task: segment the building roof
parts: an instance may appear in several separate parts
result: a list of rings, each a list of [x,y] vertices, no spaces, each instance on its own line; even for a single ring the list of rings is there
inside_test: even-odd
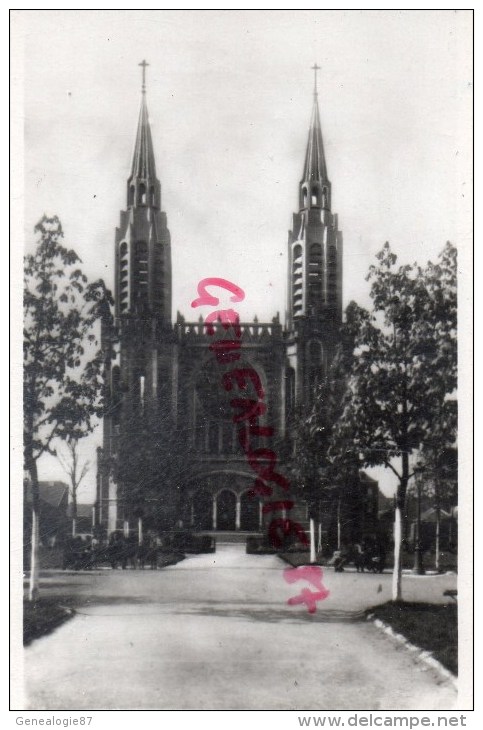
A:
[[[63,502],[67,505],[68,494],[69,490],[68,485],[60,481],[40,481],[39,486],[40,500],[55,507],[60,507]],[[31,502],[32,498],[31,483],[29,482],[26,487],[25,497],[27,502]]]
[[[77,505],[77,517],[80,518],[84,517],[87,518],[92,519],[92,510],[94,506],[92,503],[87,504],[81,503]],[[70,503],[68,510],[68,515],[71,516],[72,514],[72,503]]]
[[[360,470],[359,475],[360,481],[367,484],[377,485],[377,487],[379,483],[378,480],[372,478],[365,472]]]

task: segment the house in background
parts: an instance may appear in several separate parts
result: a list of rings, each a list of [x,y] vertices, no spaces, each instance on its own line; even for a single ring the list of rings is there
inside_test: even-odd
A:
[[[457,508],[452,508],[448,511],[444,509],[439,509],[439,541],[440,549],[451,551],[457,550],[458,536],[457,513]],[[421,538],[423,549],[426,550],[434,549],[436,542],[438,516],[437,511],[434,507],[430,507],[421,513]],[[408,540],[411,545],[415,544],[417,540],[417,520],[413,519],[409,526]]]
[[[68,503],[69,490],[68,485],[60,481],[39,481],[40,503],[39,535],[41,547],[53,547],[63,540],[69,532]],[[29,566],[31,543],[32,517],[32,492],[30,480],[24,480],[24,563],[25,567]]]

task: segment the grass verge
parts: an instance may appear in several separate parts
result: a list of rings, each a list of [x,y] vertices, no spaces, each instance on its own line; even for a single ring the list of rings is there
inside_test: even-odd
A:
[[[367,610],[367,614],[372,614],[389,626],[396,632],[402,634],[408,641],[424,650],[430,651],[437,660],[454,674],[458,674],[458,636],[457,607],[456,603],[448,604],[438,604],[410,602],[389,602]]]
[[[29,645],[33,640],[48,634],[73,616],[73,613],[59,606],[57,599],[53,598],[43,598],[35,603],[25,600],[23,606],[23,642],[25,646]]]

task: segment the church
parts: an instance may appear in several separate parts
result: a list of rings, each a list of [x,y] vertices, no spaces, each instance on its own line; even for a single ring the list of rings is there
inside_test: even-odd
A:
[[[114,242],[116,336],[106,360],[108,401],[103,427],[103,447],[98,449],[96,522],[105,532],[137,530],[140,523],[147,529],[163,529],[168,523],[182,525],[196,532],[262,534],[267,525],[263,493],[253,491],[254,474],[240,445],[238,426],[221,387],[223,373],[213,356],[213,335],[226,336],[226,324],[218,320],[208,327],[201,317],[188,322],[180,314],[172,321],[171,237],[161,195],[147,106],[144,63],[140,112],[130,173],[126,185],[126,206],[121,215]],[[288,236],[287,309],[284,323],[277,314],[268,322],[237,322],[240,343],[236,368],[256,373],[264,399],[258,442],[261,451],[276,439],[281,471],[290,451],[290,426],[296,409],[310,410],[316,384],[327,372],[340,337],[342,320],[343,238],[331,202],[331,187],[325,158],[315,78],[311,117],[301,179],[298,185],[298,204]],[[378,483],[363,474],[357,502],[357,520],[360,531],[373,529],[377,518]],[[304,529],[308,522],[307,506],[297,503],[294,514]]]

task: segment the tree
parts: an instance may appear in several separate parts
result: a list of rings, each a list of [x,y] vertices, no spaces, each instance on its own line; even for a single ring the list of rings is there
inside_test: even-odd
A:
[[[310,525],[310,562],[314,563],[316,559],[315,534],[315,522],[318,516],[320,502],[326,492],[327,486],[323,470],[326,465],[327,447],[329,430],[327,415],[328,411],[325,401],[325,389],[322,384],[318,389],[311,411],[307,416],[300,412],[295,416],[293,454],[291,472],[298,493],[308,505]]]
[[[448,242],[437,265],[430,263],[423,269],[415,264],[396,267],[397,258],[387,243],[377,256],[378,266],[371,266],[367,278],[371,283],[372,313],[359,310],[354,342],[354,357],[342,416],[337,429],[338,442],[346,445],[347,450],[359,455],[366,466],[383,465],[392,470],[398,479],[395,510],[393,600],[401,600],[401,522],[409,480],[412,475],[409,468],[410,455],[431,441],[434,435],[434,425],[456,387],[456,250]]]
[[[77,494],[79,486],[89,470],[90,465],[89,462],[81,462],[78,450],[79,442],[79,438],[68,438],[66,441],[65,453],[58,452],[57,457],[69,479],[69,488],[72,507],[72,536],[75,537],[76,533],[77,511]]]
[[[110,327],[112,298],[103,281],[89,282],[78,266],[80,260],[76,253],[62,246],[63,232],[58,218],[44,216],[35,227],[39,239],[34,253],[26,256],[24,262],[24,461],[31,480],[32,498],[32,524],[31,569],[29,598],[34,601],[38,596],[39,499],[38,460],[44,453],[57,454],[53,445],[56,439],[77,440],[92,431],[95,416],[101,416],[104,395],[103,378],[105,354],[98,344],[95,325]]]
[[[314,563],[316,558],[315,541],[315,521],[320,519],[321,506],[330,513],[337,504],[338,538],[338,548],[340,541],[340,523],[341,501],[348,489],[349,484],[353,483],[358,474],[358,468],[353,459],[348,458],[345,449],[341,451],[334,447],[334,427],[341,415],[343,402],[352,361],[354,342],[354,322],[358,317],[359,307],[352,302],[347,309],[346,321],[341,329],[341,339],[327,373],[317,385],[311,409],[308,413],[301,409],[296,415],[293,429],[294,439],[291,472],[299,494],[306,502],[309,508],[310,530],[310,560]]]

